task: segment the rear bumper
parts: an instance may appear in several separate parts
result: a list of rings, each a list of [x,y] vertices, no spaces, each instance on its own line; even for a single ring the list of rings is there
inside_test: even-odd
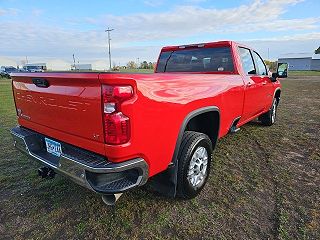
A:
[[[11,130],[15,147],[35,160],[53,169],[57,172],[67,176],[75,182],[93,191],[104,194],[108,194],[121,193],[134,187],[142,185],[146,183],[148,178],[148,165],[142,158],[138,158],[119,163],[112,163],[102,156],[68,144],[59,141],[62,147],[62,153],[60,157],[57,157],[49,153],[47,153],[45,145],[44,135],[22,127],[16,127]]]

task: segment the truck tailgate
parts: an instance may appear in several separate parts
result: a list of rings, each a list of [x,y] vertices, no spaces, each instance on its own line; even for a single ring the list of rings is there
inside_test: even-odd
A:
[[[36,131],[37,125],[43,126],[72,135],[98,142],[103,142],[103,132],[101,98],[101,86],[99,80],[99,73],[19,73],[13,75],[13,89],[16,107],[19,118],[19,123],[25,121],[30,122]]]

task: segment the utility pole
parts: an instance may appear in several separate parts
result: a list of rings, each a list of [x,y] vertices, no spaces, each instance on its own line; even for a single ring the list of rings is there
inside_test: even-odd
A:
[[[73,53],[73,60],[74,66],[73,64],[74,68],[74,71],[76,71],[76,64],[75,59],[75,55]]]
[[[110,69],[109,68],[110,72],[112,68],[111,64],[112,66],[111,59],[111,48],[110,43],[111,39],[110,36],[110,32],[114,30],[115,29],[110,29],[109,26],[107,30],[104,31],[108,33],[108,45],[109,59],[109,67]]]
[[[270,62],[270,56],[269,55],[270,51],[269,50],[269,46],[268,48],[268,59]]]

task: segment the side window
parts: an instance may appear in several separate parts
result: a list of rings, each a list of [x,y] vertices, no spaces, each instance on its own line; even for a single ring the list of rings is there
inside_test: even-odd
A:
[[[257,74],[260,75],[266,75],[268,74],[267,71],[266,67],[263,61],[259,55],[255,52],[253,52],[253,56],[257,67]]]
[[[242,66],[246,74],[256,74],[256,72],[253,60],[249,49],[244,48],[240,47],[239,49],[239,53],[241,58]]]

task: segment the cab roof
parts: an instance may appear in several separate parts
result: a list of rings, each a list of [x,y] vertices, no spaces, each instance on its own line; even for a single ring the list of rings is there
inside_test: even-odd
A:
[[[173,46],[169,46],[163,47],[161,51],[173,51],[181,49],[192,48],[209,48],[214,47],[231,46],[236,45],[234,46],[239,46],[251,49],[251,48],[242,44],[238,43],[234,41],[218,41],[214,42],[201,43],[193,44],[179,45]]]

